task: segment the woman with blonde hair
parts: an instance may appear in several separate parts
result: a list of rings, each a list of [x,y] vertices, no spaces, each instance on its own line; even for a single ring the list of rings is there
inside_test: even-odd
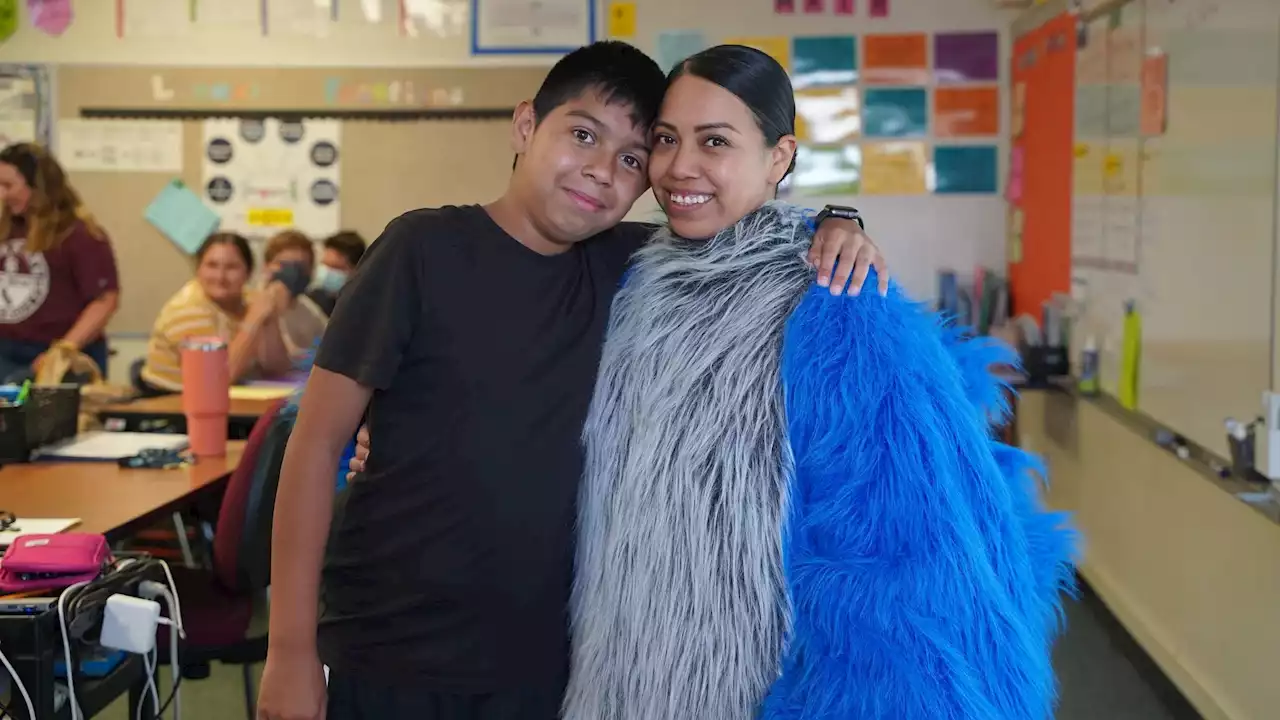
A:
[[[65,347],[89,355],[105,373],[108,353],[103,331],[119,306],[119,283],[114,255],[107,235],[86,208],[58,162],[38,144],[17,143],[0,150],[0,380],[38,370],[46,353],[53,347]]]

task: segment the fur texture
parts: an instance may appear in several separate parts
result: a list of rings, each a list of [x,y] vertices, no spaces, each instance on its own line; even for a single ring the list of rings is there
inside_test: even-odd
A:
[[[625,286],[615,299],[592,406],[585,429],[587,458],[580,500],[579,552],[573,612],[574,658],[565,716],[569,720],[743,719],[751,717],[777,673],[789,615],[781,559],[781,528],[791,463],[785,439],[785,418],[779,386],[781,330],[813,273],[802,260],[809,236],[801,215],[778,203],[764,208],[707,243],[693,243],[662,233],[640,253]]]
[[[775,202],[702,245],[664,235],[643,251],[615,305],[585,435],[588,459],[581,493],[578,571],[573,600],[573,665],[565,706],[566,720],[893,719],[1040,720],[1052,713],[1053,683],[1049,654],[1059,591],[1068,578],[1069,538],[1058,530],[1060,519],[1037,511],[1028,456],[992,442],[988,422],[1004,411],[1004,391],[988,372],[990,362],[1007,359],[998,345],[963,340],[895,290],[890,297],[835,298],[811,286],[813,272],[802,260],[810,236],[800,211]]]
[[[786,403],[795,471],[785,553],[794,628],[779,681],[771,690],[762,716],[770,720],[864,719],[925,720],[1043,720],[1053,715],[1056,686],[1049,653],[1060,619],[1060,593],[1071,588],[1074,537],[1062,516],[1040,510],[1034,472],[1044,471],[1030,455],[992,440],[989,422],[1007,415],[1006,387],[989,372],[992,365],[1016,362],[1008,348],[991,340],[966,340],[895,289],[888,297],[841,302],[822,291],[811,291],[788,321],[783,352]]]

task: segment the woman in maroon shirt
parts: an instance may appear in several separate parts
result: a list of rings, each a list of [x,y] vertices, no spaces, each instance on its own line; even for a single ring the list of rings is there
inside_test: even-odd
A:
[[[46,352],[53,346],[68,346],[93,358],[105,374],[108,354],[103,331],[118,307],[119,291],[116,261],[107,236],[83,205],[57,161],[36,144],[18,143],[0,150],[0,381],[37,370]]]

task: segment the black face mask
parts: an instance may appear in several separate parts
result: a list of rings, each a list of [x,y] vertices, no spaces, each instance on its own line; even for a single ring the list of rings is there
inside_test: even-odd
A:
[[[271,276],[271,280],[281,282],[289,291],[295,297],[305,292],[311,281],[309,269],[303,264],[295,262],[282,263],[279,270]]]

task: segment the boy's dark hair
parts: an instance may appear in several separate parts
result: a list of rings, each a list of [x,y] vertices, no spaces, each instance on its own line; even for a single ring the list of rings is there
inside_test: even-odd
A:
[[[341,231],[325,239],[323,243],[324,248],[333,250],[344,256],[352,267],[357,265],[367,248],[367,243],[361,235],[354,231]]]
[[[665,75],[656,62],[636,47],[621,41],[599,41],[577,49],[561,58],[549,71],[532,102],[536,122],[540,122],[557,108],[589,91],[598,92],[607,104],[624,103],[631,107],[630,117],[636,125],[648,128],[656,118],[665,89]]]
[[[636,124],[647,128],[657,115],[665,89],[665,75],[656,62],[636,47],[621,41],[600,41],[580,48],[564,56],[549,71],[533,100],[534,114],[539,121],[560,106],[590,90],[598,92],[607,103],[626,103],[632,107],[631,117]]]

